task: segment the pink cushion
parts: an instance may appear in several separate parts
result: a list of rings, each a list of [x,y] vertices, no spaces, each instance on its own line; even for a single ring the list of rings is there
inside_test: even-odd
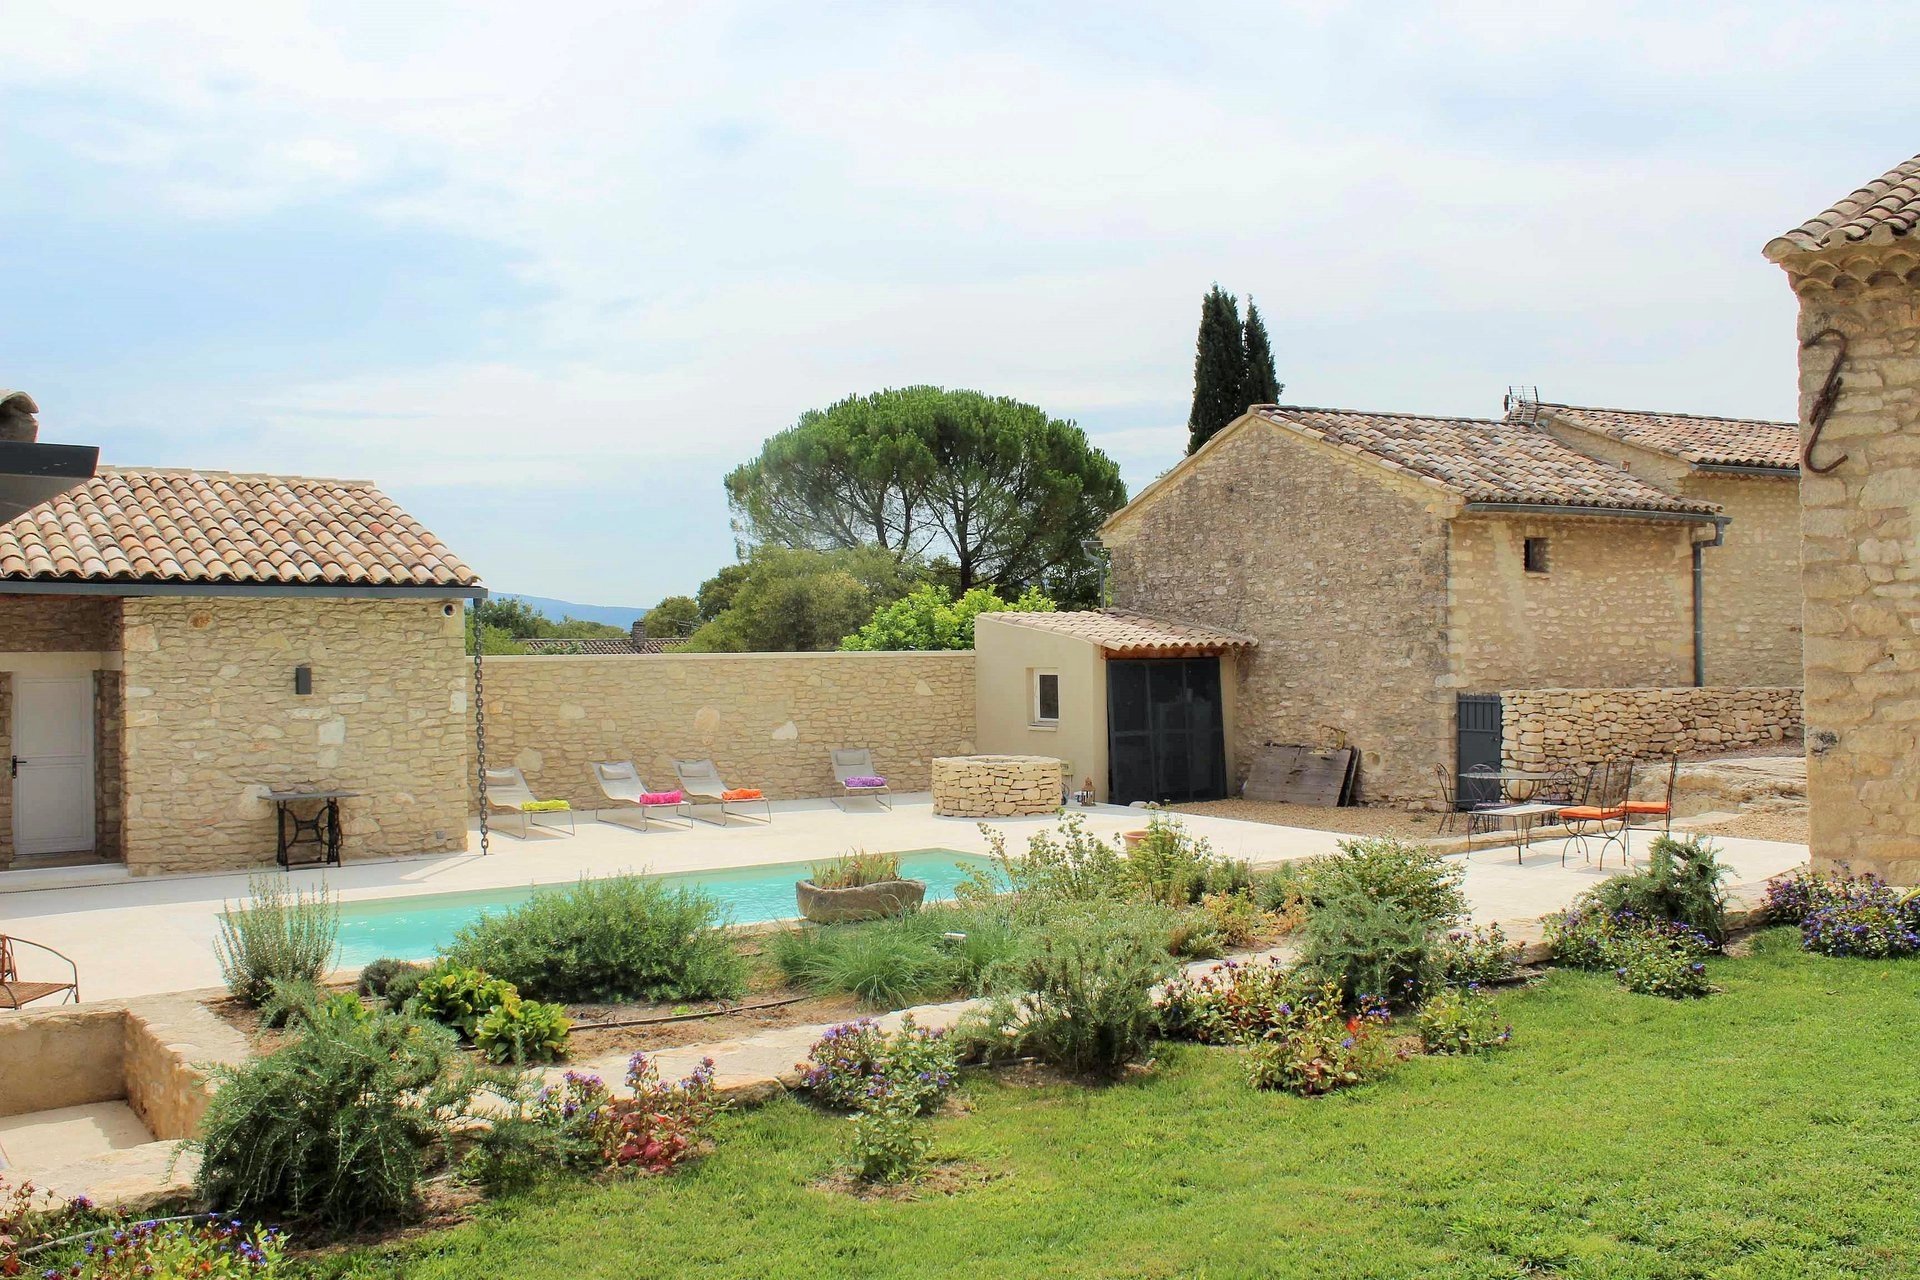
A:
[[[684,799],[683,791],[678,790],[667,792],[646,792],[641,795],[640,800],[643,805],[676,805],[682,803]]]
[[[869,789],[887,786],[885,777],[866,775],[868,776],[850,776],[844,780],[844,786],[848,788],[861,789]]]

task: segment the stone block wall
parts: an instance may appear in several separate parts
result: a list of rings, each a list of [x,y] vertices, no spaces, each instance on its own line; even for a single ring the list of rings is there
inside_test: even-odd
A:
[[[1228,780],[1235,794],[1258,747],[1273,742],[1356,748],[1360,754],[1358,793],[1367,804],[1430,800],[1433,765],[1453,759],[1453,696],[1446,646],[1447,524],[1455,500],[1446,494],[1265,422],[1251,419],[1229,428],[1102,535],[1111,555],[1113,604],[1149,614],[1219,626],[1257,637],[1259,646],[1237,664],[1234,756],[1240,776]]]
[[[986,755],[936,758],[932,763],[932,801],[935,812],[943,816],[984,818],[1047,814],[1061,807],[1063,791],[1062,762],[1053,757],[1035,756]]]
[[[1618,687],[1683,685],[1692,683],[1692,591],[1690,539],[1696,527],[1690,523],[1537,516],[1466,516],[1452,523],[1450,621],[1459,687],[1467,691],[1571,685]],[[1522,562],[1526,538],[1547,539],[1548,572],[1529,573]]]
[[[1798,688],[1679,688],[1545,689],[1502,691],[1503,762],[1510,768],[1530,769],[1624,758],[1646,759],[1780,743],[1784,754],[1798,751],[1801,728],[1801,696]]]
[[[364,793],[341,803],[347,859],[456,850],[465,847],[469,710],[460,610],[441,601],[138,597],[126,599],[123,667],[125,804],[122,822],[126,862],[135,874],[228,869],[269,862],[275,850],[274,811],[263,795],[271,787],[324,784]],[[313,693],[296,695],[294,668],[304,663],[313,669]]]
[[[591,761],[632,759],[646,784],[658,790],[674,787],[673,758],[711,757],[730,786],[761,788],[773,800],[838,795],[827,752],[832,748],[867,746],[895,792],[927,791],[934,756],[971,753],[975,731],[974,653],[787,653],[500,657],[484,661],[489,764],[519,766],[537,796],[567,800],[581,811],[604,803],[587,767]]]
[[[1705,657],[1705,676],[1707,685],[1754,687],[1799,686],[1803,678],[1802,600],[1800,586],[1799,490],[1796,478],[1702,474],[1688,478],[1680,492],[1720,504],[1730,518],[1722,546],[1703,550]]]
[[[1839,392],[1810,462],[1829,471],[1802,477],[1802,581],[1805,599],[1805,675],[1811,851],[1816,865],[1844,864],[1903,885],[1920,884],[1920,246],[1909,236],[1809,253],[1768,249],[1787,271],[1800,300],[1800,396],[1800,420],[1807,424],[1841,348],[1830,328],[1846,338]]]

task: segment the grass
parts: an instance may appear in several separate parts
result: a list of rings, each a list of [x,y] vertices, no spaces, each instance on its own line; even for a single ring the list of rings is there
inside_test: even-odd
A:
[[[865,1202],[811,1188],[845,1158],[846,1124],[788,1100],[722,1119],[716,1153],[667,1180],[557,1186],[485,1207],[474,1222],[384,1255],[354,1255],[327,1274],[436,1280],[498,1274],[525,1280],[662,1275],[757,1278],[1052,1276],[1077,1277],[1713,1277],[1919,1277],[1920,1186],[1920,963],[1828,960],[1799,953],[1792,932],[1761,934],[1752,956],[1712,964],[1722,995],[1676,1003],[1624,993],[1610,976],[1566,971],[1500,1001],[1516,1028],[1515,1046],[1489,1058],[1413,1060],[1383,1082],[1314,1101],[1250,1091],[1234,1051],[1169,1045],[1148,1080],[1101,1089],[1013,1086],[989,1074],[970,1079],[971,1114],[937,1120],[935,1157],[975,1161],[1000,1176],[949,1197]]]
[[[794,929],[770,935],[764,945],[773,965],[785,980],[816,994],[852,994],[874,1009],[891,1009],[924,1002],[979,994],[991,968],[1010,956],[1020,940],[1011,925],[991,911],[938,905],[904,916],[865,923]]]

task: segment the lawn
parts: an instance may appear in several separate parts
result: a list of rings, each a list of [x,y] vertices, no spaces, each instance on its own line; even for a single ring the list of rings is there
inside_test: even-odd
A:
[[[983,1072],[967,1084],[971,1113],[937,1120],[936,1157],[973,1162],[998,1176],[953,1195],[868,1203],[811,1187],[842,1159],[847,1124],[788,1100],[723,1119],[716,1153],[670,1179],[561,1185],[485,1207],[475,1221],[383,1256],[359,1256],[329,1274],[439,1278],[807,1277],[1715,1277],[1920,1276],[1920,963],[1843,961],[1801,955],[1791,930],[1761,934],[1749,956],[1712,965],[1724,994],[1684,1004],[1625,993],[1607,976],[1562,971],[1501,1001],[1517,1032],[1512,1047],[1487,1059],[1416,1059],[1384,1082],[1314,1101],[1250,1091],[1233,1051],[1166,1045],[1150,1079],[1107,1088],[1011,1085]]]

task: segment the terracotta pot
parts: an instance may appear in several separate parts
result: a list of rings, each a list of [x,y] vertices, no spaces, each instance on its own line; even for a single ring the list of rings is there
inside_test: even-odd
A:
[[[1121,833],[1126,848],[1130,851],[1138,847],[1150,834],[1149,830],[1141,829]]]
[[[832,923],[875,919],[904,914],[918,909],[925,897],[926,882],[909,879],[896,879],[850,888],[823,888],[808,880],[796,882],[796,898],[799,911],[804,918],[819,923]]]

